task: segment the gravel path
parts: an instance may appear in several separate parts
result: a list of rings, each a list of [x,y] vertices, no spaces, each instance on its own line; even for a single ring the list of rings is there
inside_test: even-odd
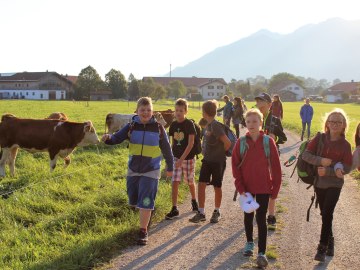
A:
[[[246,241],[243,223],[243,215],[237,203],[232,201],[234,190],[230,159],[228,159],[223,185],[223,201],[221,210],[222,218],[218,224],[208,223],[214,206],[212,187],[208,187],[206,193],[206,213],[207,221],[199,224],[192,224],[187,220],[195,214],[190,211],[190,206],[187,202],[179,207],[180,215],[178,219],[171,221],[164,220],[150,229],[149,236],[149,244],[143,247],[133,246],[123,251],[121,255],[113,260],[108,269],[250,269],[256,269],[255,257],[249,258],[242,256],[242,249]],[[309,205],[312,192],[306,189],[306,185],[296,182],[296,178],[288,179],[292,169],[284,168],[284,182],[278,201],[279,209],[284,211],[277,216],[280,222],[277,232],[269,232],[268,245],[275,246],[278,254],[277,260],[271,260],[267,269],[360,269],[360,257],[357,252],[360,248],[360,194],[354,180],[348,177],[335,212],[334,221],[335,249],[335,257],[331,260],[328,256],[325,263],[319,264],[313,260],[320,233],[320,219],[319,210],[313,208],[311,213],[310,222],[306,222],[306,211]],[[281,149],[281,159],[283,163],[299,147],[299,137],[288,132],[288,141]],[[256,243],[257,229],[254,225],[254,235]]]

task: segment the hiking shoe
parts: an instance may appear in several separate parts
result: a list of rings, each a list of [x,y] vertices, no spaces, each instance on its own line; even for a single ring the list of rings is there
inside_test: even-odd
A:
[[[325,262],[325,259],[327,247],[325,245],[321,244],[319,244],[317,250],[317,252],[314,258],[314,260],[322,262]]]
[[[256,262],[259,268],[263,268],[267,266],[268,264],[268,260],[265,254],[263,253],[259,253],[257,257],[257,258]]]
[[[328,256],[334,256],[334,237],[330,237],[328,243],[326,254]]]
[[[252,256],[253,254],[254,246],[255,246],[254,242],[247,242],[245,245],[245,247],[243,253],[244,256]]]
[[[275,216],[271,215],[268,215],[267,219],[268,229],[271,230],[275,230],[276,228],[276,220]]]
[[[214,211],[210,220],[211,223],[218,223],[221,218],[221,215],[219,211],[218,210],[214,210]]]
[[[198,212],[198,204],[196,200],[192,200],[191,203],[192,207],[192,211],[194,212]]]
[[[196,215],[190,219],[189,220],[190,222],[195,223],[199,223],[201,221],[206,221],[206,219],[205,215],[200,213],[199,211],[197,214],[196,212]]]
[[[147,245],[148,241],[148,234],[146,230],[144,229],[140,229],[137,242],[138,245]]]
[[[168,220],[172,220],[174,218],[179,216],[179,212],[177,208],[174,205],[171,210],[167,215],[166,213],[165,219]]]

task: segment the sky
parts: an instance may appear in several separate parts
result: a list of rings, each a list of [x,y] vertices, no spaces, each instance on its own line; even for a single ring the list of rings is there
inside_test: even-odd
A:
[[[235,0],[80,0],[0,0],[0,24],[1,30],[0,53],[0,73],[18,72],[55,71],[61,74],[77,75],[85,68],[90,65],[95,68],[102,78],[112,69],[120,70],[127,79],[131,72],[138,80],[145,76],[160,76],[169,72],[171,63],[172,68],[183,66],[220,47],[233,43],[262,29],[282,34],[288,34],[307,24],[316,24],[331,18],[337,17],[347,20],[360,20],[358,0],[253,0],[249,1]]]

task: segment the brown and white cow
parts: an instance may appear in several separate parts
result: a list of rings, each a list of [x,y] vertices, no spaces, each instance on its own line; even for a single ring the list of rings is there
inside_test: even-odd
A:
[[[51,119],[64,121],[68,121],[68,118],[64,113],[60,112],[53,112],[55,113],[51,113],[47,118],[44,119]]]
[[[110,113],[106,115],[105,127],[105,133],[107,133],[111,134],[119,130],[132,121],[133,116],[137,115],[135,114],[118,114]],[[164,119],[161,113],[157,112],[158,113],[154,113],[154,116],[158,123],[159,123],[164,126],[168,123],[164,120]],[[107,128],[108,131],[106,131]]]
[[[32,153],[39,152],[48,152],[50,157],[50,171],[54,170],[58,157],[65,158],[69,156],[77,146],[83,146],[100,143],[98,137],[91,121],[88,121],[83,123],[69,122],[57,120],[29,119],[22,119],[14,117],[4,117],[5,120],[0,123],[0,144],[1,148],[0,161],[0,177],[5,175],[5,165],[8,160],[10,170],[10,174],[14,177],[15,169],[15,161],[18,149],[20,148]]]

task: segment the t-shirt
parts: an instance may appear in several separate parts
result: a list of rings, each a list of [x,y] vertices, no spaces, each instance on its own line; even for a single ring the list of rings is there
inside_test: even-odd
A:
[[[193,123],[191,120],[185,119],[184,121],[180,123],[176,121],[173,121],[169,129],[169,136],[173,136],[173,142],[172,149],[174,157],[179,158],[177,159],[181,158],[181,157],[185,150],[188,144],[188,141],[189,135],[195,135],[196,137],[196,131]],[[195,158],[194,157],[194,151],[192,150],[185,159],[187,160]]]
[[[226,160],[224,145],[220,138],[223,135],[225,135],[225,131],[222,125],[217,121],[215,120],[211,122],[211,123],[207,125],[205,137],[205,143],[204,160],[212,162],[222,162]]]

